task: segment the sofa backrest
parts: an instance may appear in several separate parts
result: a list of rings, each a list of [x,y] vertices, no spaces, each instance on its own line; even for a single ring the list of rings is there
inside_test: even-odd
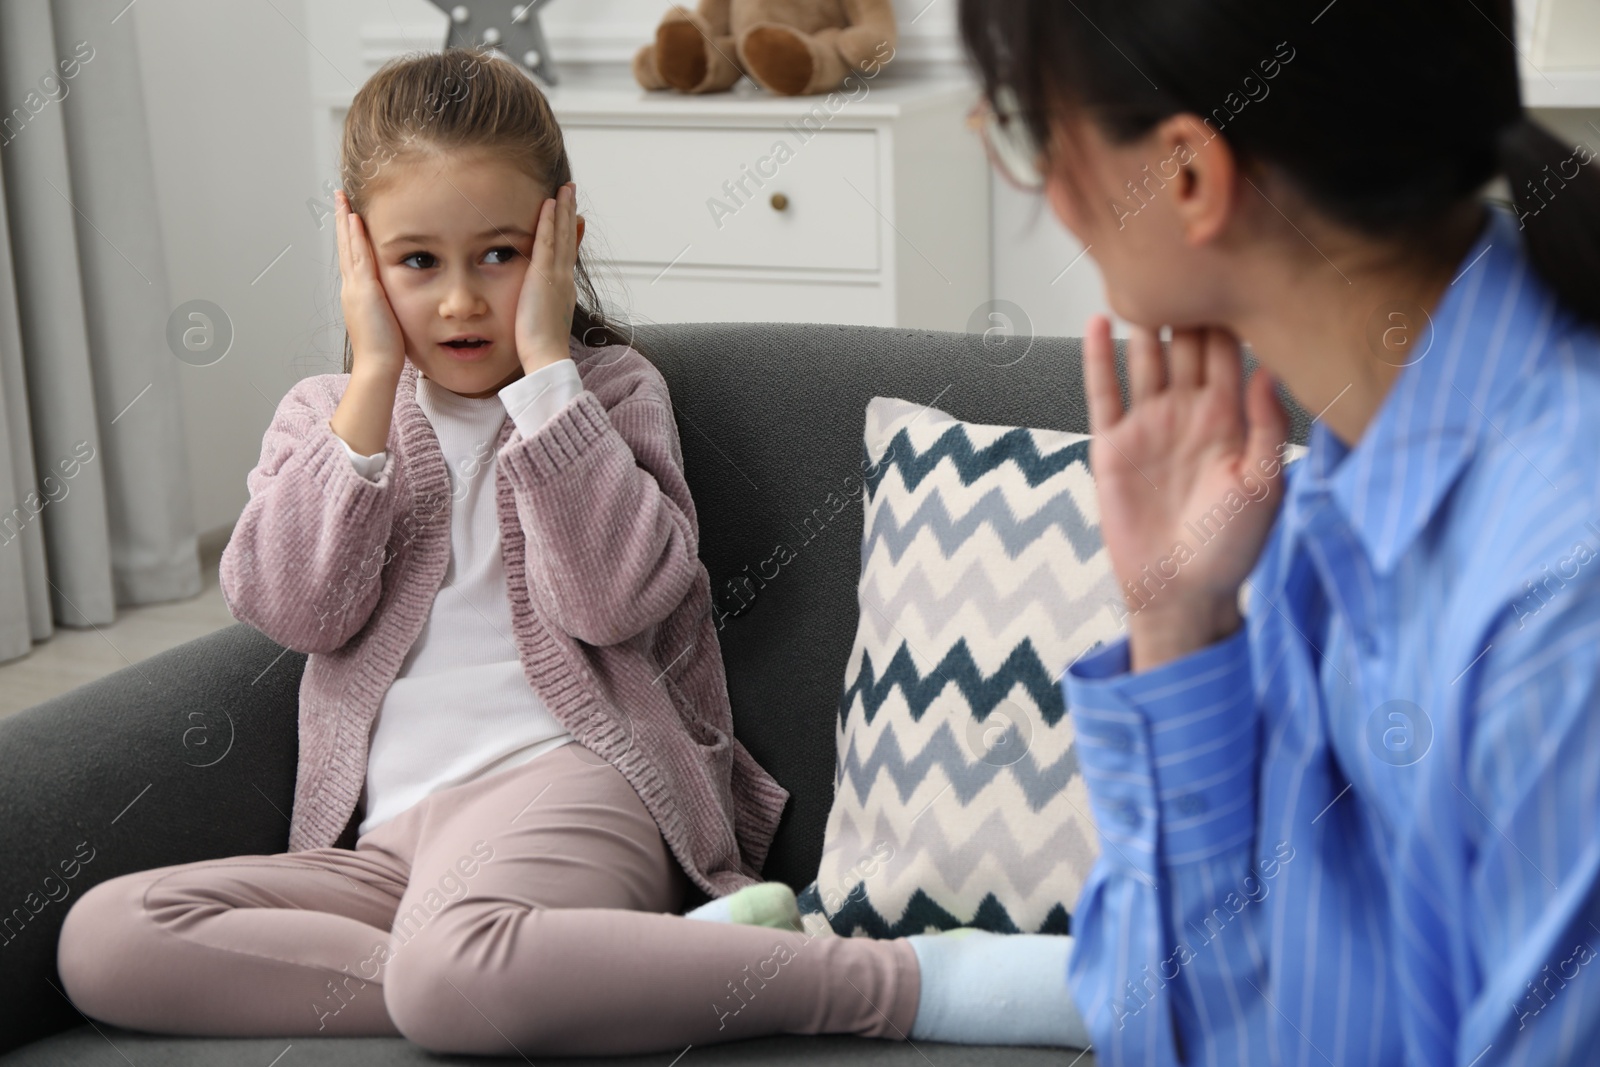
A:
[[[660,369],[671,391],[700,528],[700,554],[710,574],[738,739],[793,795],[765,866],[765,876],[801,888],[815,876],[836,773],[835,724],[845,667],[855,634],[863,511],[859,490],[865,405],[879,394],[929,404],[966,421],[1088,432],[1078,339],[1012,337],[1002,346],[986,346],[979,335],[803,324],[680,324],[638,327],[633,343]],[[1310,419],[1280,388],[1296,443],[1304,443]]]

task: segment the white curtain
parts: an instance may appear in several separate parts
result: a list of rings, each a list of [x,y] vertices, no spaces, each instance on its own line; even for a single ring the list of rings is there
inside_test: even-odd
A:
[[[0,0],[0,476],[0,662],[24,655],[58,626],[85,627],[113,622],[117,607],[193,597],[202,590],[180,404],[177,358],[167,342],[169,300],[132,14],[128,0]]]

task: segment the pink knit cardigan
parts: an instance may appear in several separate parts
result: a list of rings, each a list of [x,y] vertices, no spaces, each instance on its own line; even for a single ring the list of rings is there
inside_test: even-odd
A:
[[[576,740],[616,767],[635,788],[688,877],[714,898],[756,882],[789,795],[734,737],[730,703],[712,614],[709,575],[698,557],[698,525],[666,383],[655,366],[626,345],[593,349],[574,341],[570,347],[584,388],[532,437],[524,438],[507,417],[496,445],[494,476],[514,635],[527,680]],[[247,477],[250,498],[220,559],[220,584],[230,612],[285,647],[309,654],[299,693],[299,755],[288,851],[334,845],[351,823],[366,773],[368,737],[381,701],[428,616],[449,562],[452,490],[440,444],[415,396],[418,371],[408,360],[399,382],[384,473],[374,482],[357,473],[329,422],[351,376],[320,374],[297,382],[280,403],[265,436],[260,461]]]

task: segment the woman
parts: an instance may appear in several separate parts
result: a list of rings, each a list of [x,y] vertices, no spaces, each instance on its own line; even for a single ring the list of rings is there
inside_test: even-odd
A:
[[[1600,185],[1587,147],[1561,145],[1522,110],[1510,0],[1441,4],[1434,0],[961,0],[962,35],[983,76],[991,154],[1021,185],[1037,187],[1101,266],[1111,308],[1136,326],[1128,350],[1129,408],[1122,409],[1106,318],[1090,320],[1085,364],[1103,534],[1130,611],[1127,638],[1076,663],[1063,681],[1104,847],[1078,906],[1069,981],[1103,1063],[1549,1063],[1591,1055],[1600,1025],[1600,832],[1600,674],[1600,436]],[[1285,418],[1271,387],[1276,379],[1316,418],[1304,459],[1284,469]],[[1240,339],[1267,370],[1241,389]],[[1483,199],[1497,173],[1510,181],[1513,209]]]

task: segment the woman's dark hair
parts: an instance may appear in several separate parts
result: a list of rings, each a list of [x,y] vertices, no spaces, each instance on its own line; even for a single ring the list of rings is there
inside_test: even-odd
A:
[[[544,94],[523,70],[485,48],[450,47],[437,52],[411,53],[388,61],[358,89],[344,121],[341,147],[340,180],[354,212],[364,216],[373,195],[389,177],[388,163],[449,151],[488,150],[528,175],[551,195],[572,178],[563,135]],[[614,324],[607,319],[581,248],[575,275],[578,291],[571,335],[592,348],[621,343]],[[344,344],[344,373],[351,372],[353,356],[347,331]]]
[[[1243,159],[1272,166],[1326,217],[1364,234],[1423,247],[1499,173],[1507,178],[1535,268],[1562,301],[1590,323],[1600,324],[1600,174],[1586,165],[1595,153],[1563,144],[1528,116],[1522,105],[1511,0],[1071,0],[960,0],[960,35],[991,100],[1014,93],[1020,118],[1035,144],[1049,144],[1052,128],[1067,108],[1081,108],[1114,143],[1133,141],[1173,114],[1195,113]]]

